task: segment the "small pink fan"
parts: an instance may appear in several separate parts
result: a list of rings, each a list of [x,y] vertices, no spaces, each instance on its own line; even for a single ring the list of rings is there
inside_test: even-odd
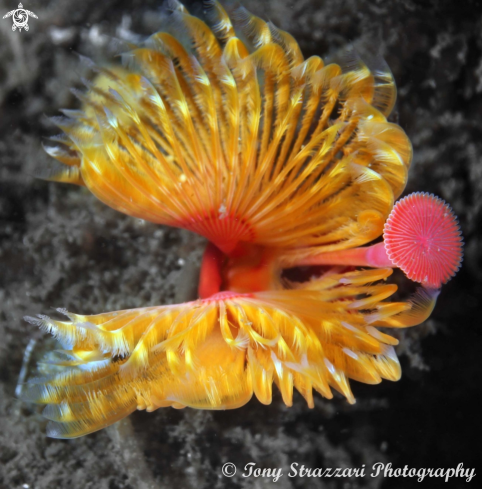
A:
[[[416,192],[400,200],[393,209],[384,227],[384,241],[386,253],[393,263],[398,267],[412,280],[437,288],[454,276],[460,267],[463,254],[462,249],[463,241],[457,219],[449,205],[439,198],[430,193]]]
[[[339,265],[400,268],[411,280],[418,282],[430,289],[437,289],[452,278],[460,268],[463,255],[463,240],[457,219],[448,204],[432,194],[416,192],[402,199],[395,205],[384,226],[383,242],[370,246],[310,255],[296,261],[295,266],[310,265]]]

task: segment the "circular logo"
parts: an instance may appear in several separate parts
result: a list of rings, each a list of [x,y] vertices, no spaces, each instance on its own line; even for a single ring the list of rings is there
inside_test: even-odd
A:
[[[13,21],[16,27],[19,28],[24,28],[28,22],[28,15],[26,11],[22,9],[16,9],[13,15]]]
[[[38,18],[35,13],[28,10],[24,9],[22,3],[19,3],[18,8],[9,12],[3,16],[3,20],[4,19],[11,17],[13,22],[12,26],[12,30],[16,32],[17,28],[20,32],[23,29],[28,32],[29,28],[28,23],[29,17]]]
[[[226,477],[233,477],[236,473],[236,467],[233,463],[229,462],[228,462],[224,464],[222,468],[222,474]]]

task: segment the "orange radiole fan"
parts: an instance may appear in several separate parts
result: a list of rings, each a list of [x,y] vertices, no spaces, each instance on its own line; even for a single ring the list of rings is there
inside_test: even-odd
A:
[[[85,316],[60,310],[69,320],[60,321],[44,316],[27,319],[57,337],[62,348],[47,354],[38,367],[43,376],[25,384],[22,399],[45,404],[49,436],[64,438],[80,436],[108,426],[137,409],[177,408],[228,409],[244,405],[254,395],[263,403],[270,404],[274,381],[287,405],[291,405],[295,387],[313,407],[313,390],[330,399],[334,389],[354,403],[348,379],[372,384],[400,378],[400,367],[394,348],[398,341],[377,327],[401,328],[418,324],[430,315],[441,287],[460,266],[463,244],[453,213],[440,200],[422,193],[393,207],[405,187],[412,154],[411,144],[401,127],[387,121],[397,95],[391,71],[381,62],[371,70],[352,52],[341,66],[314,56],[305,60],[294,37],[237,6],[226,10],[217,1],[208,1],[206,22],[190,15],[182,4],[170,0],[162,30],[123,55],[123,67],[100,67],[87,61],[97,75],[85,93],[77,93],[84,107],[53,120],[64,131],[46,151],[59,161],[48,170],[49,179],[84,185],[104,203],[126,214],[157,223],[184,228],[205,236],[209,242],[202,262],[198,301]],[[397,266],[423,285],[407,302],[386,301],[398,288],[386,280]],[[298,267],[303,280],[290,283],[282,273],[285,269]],[[384,243],[363,247],[384,234]]]

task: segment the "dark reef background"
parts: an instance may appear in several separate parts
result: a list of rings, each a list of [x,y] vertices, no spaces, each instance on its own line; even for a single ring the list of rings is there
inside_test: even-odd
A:
[[[282,467],[285,474],[275,485],[281,488],[406,488],[418,486],[417,480],[392,478],[334,479],[287,478],[288,467],[293,461],[311,467],[369,467],[376,462],[420,468],[481,467],[481,422],[479,398],[481,386],[482,208],[482,2],[475,0],[244,0],[244,6],[295,35],[306,57],[315,54],[325,57],[350,43],[366,42],[379,48],[393,72],[400,92],[394,117],[413,141],[414,159],[406,192],[431,191],[449,202],[460,219],[466,244],[465,264],[457,277],[444,287],[433,316],[423,325],[400,333],[401,382],[369,386],[352,383],[358,404],[350,406],[340,398],[329,402],[316,395],[316,408],[310,411],[301,396],[295,395],[294,407],[287,409],[277,393],[269,408],[253,400],[241,409],[226,412],[162,409],[152,414],[135,413],[124,430],[108,429],[71,442],[45,438],[45,423],[38,409],[15,400],[15,388],[27,344],[33,345],[33,360],[53,342],[21,319],[26,314],[47,313],[56,306],[84,314],[171,302],[190,295],[204,241],[186,232],[160,227],[116,213],[99,202],[84,189],[36,180],[30,176],[48,158],[39,147],[43,137],[57,133],[44,116],[57,115],[59,109],[78,107],[69,87],[79,87],[83,70],[74,52],[105,60],[113,36],[131,40],[157,31],[161,0],[25,0],[25,6],[39,17],[29,21],[30,32],[11,32],[11,19],[0,19],[0,488],[49,489],[173,487],[202,489],[209,487],[257,488],[273,485],[272,480],[243,478],[239,473],[247,462],[256,462],[258,467]],[[463,487],[467,483],[461,478],[444,483],[441,479],[424,480],[420,487]],[[238,474],[230,480],[221,476],[221,465],[229,461],[238,465]],[[17,0],[0,0],[0,15],[17,7]]]

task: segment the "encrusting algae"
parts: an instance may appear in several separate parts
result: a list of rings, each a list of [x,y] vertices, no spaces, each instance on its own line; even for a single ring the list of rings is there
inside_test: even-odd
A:
[[[421,193],[401,207],[393,205],[405,187],[412,154],[411,144],[401,127],[386,120],[395,103],[396,91],[391,72],[381,62],[372,71],[352,52],[343,66],[327,64],[314,55],[305,61],[293,37],[236,6],[226,10],[216,1],[208,1],[207,23],[190,15],[178,1],[169,1],[167,18],[161,31],[123,55],[123,67],[99,67],[87,61],[97,76],[84,94],[77,93],[84,107],[53,120],[65,132],[47,152],[62,163],[50,170],[50,179],[84,185],[107,205],[135,217],[196,232],[209,239],[202,265],[198,301],[85,316],[59,310],[69,321],[58,321],[45,316],[27,319],[57,337],[62,349],[48,353],[38,367],[43,377],[29,381],[23,388],[22,399],[44,404],[49,436],[64,438],[80,436],[108,426],[138,409],[176,408],[227,409],[243,406],[254,394],[264,405],[271,402],[273,381],[289,407],[295,387],[313,408],[313,389],[330,399],[334,389],[354,403],[348,379],[372,384],[401,378],[400,366],[394,350],[397,340],[376,328],[416,326],[430,315],[442,284],[455,273],[461,262],[462,242],[456,221],[447,205],[434,197]],[[398,288],[386,280],[397,265],[422,286],[408,302],[386,302]],[[303,281],[289,282],[282,270],[295,267],[304,273]],[[386,243],[359,248],[383,235]],[[448,260],[441,275],[432,272]]]

